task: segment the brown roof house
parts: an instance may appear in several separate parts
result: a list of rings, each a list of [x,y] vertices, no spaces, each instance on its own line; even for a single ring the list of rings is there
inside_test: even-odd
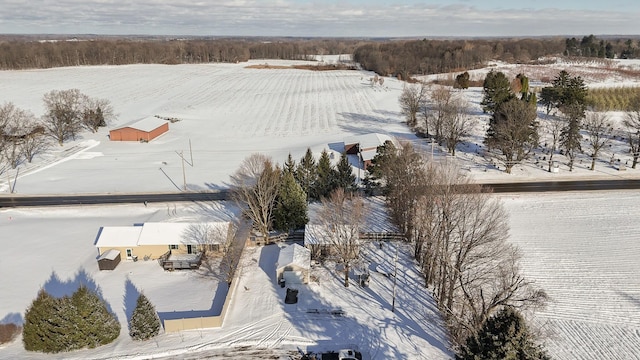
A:
[[[150,260],[158,260],[161,266],[166,270],[197,268],[200,264],[202,256],[206,251],[219,251],[220,247],[234,236],[235,226],[230,222],[182,223],[150,222],[135,226],[114,226],[101,228],[95,245],[98,249],[100,260],[108,256],[114,257],[113,249],[124,259],[135,261],[139,259]]]
[[[148,142],[168,131],[169,129],[168,121],[154,116],[152,116],[109,131],[109,137],[111,141],[133,141]]]
[[[385,144],[385,142],[390,141],[397,147],[398,145],[394,139],[388,135],[376,133],[370,133],[361,135],[348,137],[344,141],[344,149],[347,154],[358,154],[360,160],[363,164],[364,169],[371,165],[371,161],[377,153],[377,147]]]

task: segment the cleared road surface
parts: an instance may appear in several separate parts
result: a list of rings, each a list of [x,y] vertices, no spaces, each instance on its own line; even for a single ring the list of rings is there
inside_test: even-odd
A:
[[[0,207],[56,206],[65,205],[87,205],[98,204],[172,202],[199,201],[212,201],[229,200],[229,190],[224,190],[211,192],[150,193],[146,194],[107,194],[26,196],[0,195]],[[551,181],[485,184],[484,185],[492,188],[495,193],[557,192],[564,191],[622,190],[635,189],[640,189],[640,180],[591,180],[587,181]]]

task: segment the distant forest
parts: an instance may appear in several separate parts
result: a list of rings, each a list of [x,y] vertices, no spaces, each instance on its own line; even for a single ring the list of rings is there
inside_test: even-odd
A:
[[[321,38],[230,38],[226,39],[206,38],[169,39],[157,37],[96,37],[84,36],[53,39],[45,36],[25,35],[21,36],[0,36],[0,69],[7,70],[92,65],[155,64],[213,63],[218,62],[242,62],[252,59],[279,59],[290,60],[311,59],[313,55],[353,54],[353,59],[365,69],[381,74],[407,79],[414,75],[461,71],[485,66],[488,60],[500,60],[512,63],[527,63],[538,61],[545,56],[563,55],[577,57],[640,58],[638,39],[620,38],[598,39],[592,35],[584,37],[580,40],[573,38],[470,39],[448,40],[416,40]]]

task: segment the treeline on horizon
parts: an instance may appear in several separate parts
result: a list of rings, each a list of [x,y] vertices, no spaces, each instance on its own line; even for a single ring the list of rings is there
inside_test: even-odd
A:
[[[491,60],[499,60],[511,63],[529,63],[547,56],[561,55],[583,57],[640,58],[638,39],[622,38],[609,38],[605,41],[590,35],[579,40],[575,38],[545,38],[428,40],[357,39],[337,38],[228,38],[224,39],[208,38],[168,39],[149,37],[69,37],[56,40],[44,37],[40,39],[34,36],[0,36],[0,70],[96,65],[214,63],[219,62],[231,63],[259,59],[306,60],[316,55],[352,54],[354,60],[364,68],[385,76],[397,76],[402,79],[408,79],[413,75],[421,75],[460,71],[481,67]]]

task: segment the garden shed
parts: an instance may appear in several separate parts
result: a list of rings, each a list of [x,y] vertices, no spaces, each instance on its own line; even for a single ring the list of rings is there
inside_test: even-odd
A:
[[[120,250],[112,249],[105,252],[98,257],[98,264],[99,270],[114,270],[121,261]]]
[[[168,121],[154,116],[143,119],[122,127],[110,130],[109,135],[109,139],[112,141],[133,141],[148,142],[168,131],[169,129]]]
[[[309,278],[311,258],[311,254],[310,250],[297,244],[291,244],[281,249],[276,266],[276,277],[278,282],[284,280],[286,284],[305,284],[309,282]]]

